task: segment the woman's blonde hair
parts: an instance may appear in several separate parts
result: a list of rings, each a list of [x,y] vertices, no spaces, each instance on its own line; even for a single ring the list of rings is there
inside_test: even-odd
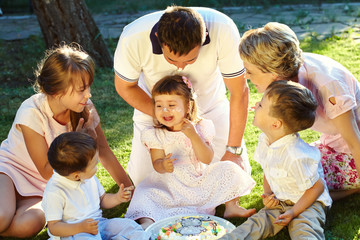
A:
[[[264,27],[250,30],[244,33],[243,37],[241,39],[239,47],[239,52],[242,60],[255,65],[265,73],[275,73],[278,75],[278,79],[290,79],[294,77],[298,74],[298,71],[303,62],[302,51],[299,46],[299,42],[295,34],[287,25],[275,22],[269,22]]]
[[[184,105],[189,107],[188,112],[186,118],[196,124],[200,119],[197,114],[197,108],[194,96],[192,87],[188,86],[188,84],[184,82],[189,81],[186,77],[179,75],[170,75],[172,76],[167,76],[163,78],[155,84],[152,90],[152,96],[153,104],[155,104],[154,98],[158,95],[178,95],[183,97],[185,103]],[[162,125],[154,116],[154,123],[155,127],[161,128],[166,126]]]
[[[36,79],[34,85],[35,92],[41,92],[49,96],[60,95],[60,96],[64,95],[70,86],[75,86],[77,80],[81,79],[85,87],[87,79],[90,87],[93,83],[95,72],[95,64],[92,58],[83,50],[79,44],[73,43],[71,45],[63,44],[58,47],[47,50],[43,59],[39,63],[35,72]],[[70,111],[70,117],[72,128],[75,129],[80,118],[84,118],[86,122],[88,115],[88,109],[86,108],[80,113]]]

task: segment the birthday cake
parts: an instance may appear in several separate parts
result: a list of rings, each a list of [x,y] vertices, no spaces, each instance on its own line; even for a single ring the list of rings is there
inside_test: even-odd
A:
[[[158,235],[156,240],[165,240],[169,239],[174,240],[209,240],[218,239],[226,234],[226,230],[220,223],[213,219],[209,216],[185,216],[187,217],[182,217],[160,228]]]

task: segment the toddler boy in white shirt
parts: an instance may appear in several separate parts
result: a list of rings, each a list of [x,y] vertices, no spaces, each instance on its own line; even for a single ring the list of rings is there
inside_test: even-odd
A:
[[[48,152],[48,159],[51,166],[54,170],[54,173],[47,184],[43,197],[42,205],[48,226],[48,232],[51,238],[49,239],[117,239],[121,240],[130,239],[135,239],[148,240],[150,236],[144,232],[141,226],[131,219],[121,218],[117,218],[107,219],[102,217],[102,210],[99,208],[111,208],[122,203],[130,200],[133,187],[124,188],[122,183],[118,192],[114,194],[106,193],[95,175],[97,170],[98,156],[96,141],[88,135],[80,132],[68,132],[60,135],[52,142]]]
[[[259,136],[259,142],[254,154],[254,158],[262,167],[264,174],[263,182],[264,192],[261,196],[265,207],[231,232],[220,239],[260,239],[274,236],[287,225],[291,239],[325,239],[324,228],[326,217],[326,213],[332,202],[324,178],[323,170],[320,161],[320,153],[318,149],[309,145],[302,140],[297,132],[311,127],[315,120],[317,102],[310,90],[295,82],[281,80],[272,82],[267,88],[260,102],[256,104],[255,113],[253,124],[264,132]]]

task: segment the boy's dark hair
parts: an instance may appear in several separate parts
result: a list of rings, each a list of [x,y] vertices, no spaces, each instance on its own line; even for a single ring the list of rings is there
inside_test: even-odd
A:
[[[298,83],[290,81],[283,80],[279,80],[271,83],[267,88],[264,94],[272,102],[271,106],[269,110],[271,116],[281,119],[284,123],[286,128],[293,133],[309,128],[314,124],[316,113],[316,111],[318,104],[314,96],[310,90]]]
[[[177,55],[177,52],[180,56],[188,54],[191,50],[198,46],[201,46],[205,40],[206,36],[206,28],[205,23],[201,15],[196,11],[190,8],[178,6],[171,6],[166,9],[164,14],[161,17],[159,21],[157,34],[159,42],[162,46],[165,45],[169,47],[170,51]]]
[[[96,142],[92,137],[87,134],[78,132],[68,132],[60,135],[53,140],[48,151],[48,160],[52,168],[59,174],[63,176],[67,176],[74,172],[79,171],[84,171],[89,163],[93,158],[96,153],[97,146]]]

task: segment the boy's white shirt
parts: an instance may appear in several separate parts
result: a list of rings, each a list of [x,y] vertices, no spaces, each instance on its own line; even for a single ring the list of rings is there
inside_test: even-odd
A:
[[[100,208],[100,197],[106,192],[96,176],[82,181],[74,181],[62,176],[55,172],[47,184],[43,196],[42,207],[45,213],[46,221],[60,220],[67,223],[77,223],[89,218],[97,219],[102,217],[102,211]]]
[[[261,166],[272,191],[279,200],[290,200],[295,203],[299,200],[306,190],[313,186],[320,177],[322,178],[325,186],[324,192],[319,197],[317,200],[321,202],[326,206],[330,206],[332,203],[324,178],[323,170],[320,161],[321,156],[319,150],[315,147],[313,147],[303,141],[298,134],[290,134],[281,138],[269,145],[268,138],[263,132],[259,137],[259,142],[254,154],[254,160],[258,162]]]

